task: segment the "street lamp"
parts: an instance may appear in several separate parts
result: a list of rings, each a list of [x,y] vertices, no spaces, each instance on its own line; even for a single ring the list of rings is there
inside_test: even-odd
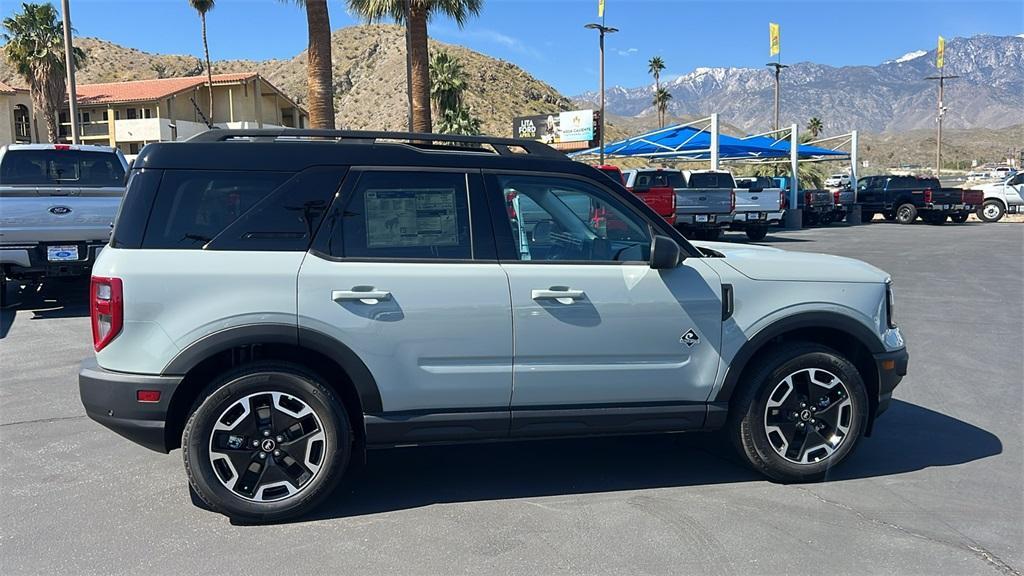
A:
[[[774,67],[775,71],[774,78],[775,78],[774,101],[774,130],[778,131],[780,127],[779,122],[780,85],[780,76],[781,70],[789,66],[776,62],[775,62],[765,64],[769,67]]]
[[[585,24],[585,28],[599,31],[600,61],[600,117],[599,121],[600,143],[600,164],[603,165],[605,161],[605,92],[604,69],[604,39],[606,34],[618,32],[618,29],[601,24],[595,23]]]

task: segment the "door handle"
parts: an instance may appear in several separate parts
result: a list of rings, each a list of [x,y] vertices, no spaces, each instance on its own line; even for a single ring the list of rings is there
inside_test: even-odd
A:
[[[375,304],[382,300],[387,300],[391,298],[391,292],[382,290],[332,290],[332,298],[335,302],[352,301],[357,300],[366,304]]]
[[[550,289],[536,289],[532,290],[531,295],[532,299],[536,300],[543,299],[556,299],[560,301],[571,301],[583,299],[585,295],[584,290],[576,290],[560,287],[553,287]]]

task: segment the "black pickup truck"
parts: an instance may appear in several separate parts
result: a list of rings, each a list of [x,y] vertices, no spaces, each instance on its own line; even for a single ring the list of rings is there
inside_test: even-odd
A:
[[[943,188],[937,178],[931,177],[882,175],[859,178],[857,188],[857,201],[862,207],[862,220],[869,223],[876,214],[881,214],[888,220],[894,220],[902,224],[912,224],[919,216],[926,222],[933,224],[943,224],[949,217],[955,222],[963,222],[971,212],[980,205],[981,199],[972,191],[966,191],[959,188]]]

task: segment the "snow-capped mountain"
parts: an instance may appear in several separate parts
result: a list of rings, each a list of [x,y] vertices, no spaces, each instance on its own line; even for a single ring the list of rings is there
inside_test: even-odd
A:
[[[917,50],[876,66],[854,66],[836,67],[807,62],[794,64],[782,72],[781,118],[784,125],[795,121],[802,124],[815,115],[824,122],[826,134],[854,129],[874,132],[903,131],[934,126],[937,94],[935,83],[924,78],[937,74],[934,51]],[[945,103],[948,109],[944,124],[951,128],[1002,127],[1024,123],[1024,36],[982,36],[947,40],[944,72],[961,77],[946,82]],[[770,127],[773,108],[773,72],[767,68],[699,68],[687,74],[662,82],[673,95],[669,112],[673,115],[706,115],[718,111],[724,121],[751,131],[759,131]],[[651,104],[654,85],[633,88],[612,87],[605,94],[609,114],[636,116],[655,113]],[[576,97],[577,102],[591,104],[597,100],[597,93],[591,92]]]

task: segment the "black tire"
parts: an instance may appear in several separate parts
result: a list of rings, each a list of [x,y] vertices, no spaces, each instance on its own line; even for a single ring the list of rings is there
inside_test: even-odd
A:
[[[955,223],[960,224],[965,223],[969,217],[969,213],[965,212],[957,213],[950,216],[951,221]]]
[[[982,206],[978,208],[976,214],[983,222],[997,222],[1001,220],[1005,214],[1005,208],[1002,203],[997,200],[987,200]]]
[[[805,227],[813,227],[818,225],[820,219],[817,213],[812,212],[808,212],[804,214],[804,221]]]
[[[205,398],[191,414],[182,436],[183,457],[189,481],[196,494],[210,509],[244,522],[273,522],[302,515],[316,506],[334,490],[346,470],[353,448],[353,433],[345,410],[340,401],[318,375],[297,365],[280,362],[257,362],[226,373],[211,384],[199,398]],[[218,442],[238,441],[239,445],[211,451],[216,423],[232,416],[230,410],[244,409],[245,405],[253,408],[236,416],[234,427],[216,436]],[[247,461],[249,467],[258,466],[257,478],[249,478],[247,472],[238,471]],[[289,447],[303,452],[301,463],[288,452]],[[287,415],[285,402],[302,418]],[[261,422],[265,430],[274,430],[269,436],[259,433]],[[211,453],[221,456],[214,465]],[[276,401],[270,392],[283,394]],[[232,489],[240,482],[244,483],[240,490]],[[265,413],[271,420],[259,420]],[[236,466],[229,453],[239,460]],[[285,431],[274,428],[288,425]],[[242,434],[248,427],[252,434]],[[282,489],[290,494],[281,496]]]
[[[861,223],[866,224],[872,222],[875,216],[876,212],[866,211],[862,211],[861,216]]]
[[[736,391],[730,410],[728,433],[739,454],[751,467],[772,479],[783,482],[813,482],[826,478],[832,468],[851,454],[866,429],[869,405],[863,380],[853,364],[836,351],[821,345],[809,343],[789,343],[760,358]],[[809,384],[805,387],[810,396],[801,406],[801,374],[814,374],[816,379],[832,376],[832,390]],[[820,426],[824,436],[818,430],[802,433],[821,445],[812,444],[805,450],[804,442],[792,457],[790,448],[796,445],[801,430],[809,430]],[[769,433],[780,412],[786,413],[794,401],[792,424],[782,424]],[[787,379],[791,382],[788,392],[781,396],[783,403],[776,408],[768,406],[774,395],[776,403]],[[794,436],[784,443],[783,427],[793,430]],[[833,445],[823,437],[833,438],[838,435],[841,439]],[[834,413],[837,424],[832,426],[826,422]],[[828,405],[813,402],[827,397]],[[845,431],[841,430],[841,421],[846,423]]]
[[[916,207],[910,203],[903,203],[895,209],[895,220],[900,224],[912,224],[917,219],[918,213]]]
[[[827,212],[821,215],[820,222],[822,226],[829,226],[834,220],[834,216],[831,212]]]
[[[754,241],[758,241],[762,240],[766,237],[768,230],[767,226],[756,226],[754,227],[749,227],[745,229],[745,233],[749,240]]]

